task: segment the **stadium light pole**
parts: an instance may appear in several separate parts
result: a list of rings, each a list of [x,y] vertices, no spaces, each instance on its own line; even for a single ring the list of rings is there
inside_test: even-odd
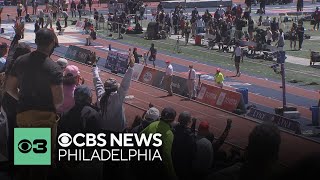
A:
[[[287,105],[286,102],[286,90],[285,83],[286,85],[285,78],[285,60],[286,58],[285,53],[286,55],[285,51],[279,51],[279,55],[278,57],[281,65],[281,69],[282,83],[282,88],[283,104],[283,111],[285,111]]]

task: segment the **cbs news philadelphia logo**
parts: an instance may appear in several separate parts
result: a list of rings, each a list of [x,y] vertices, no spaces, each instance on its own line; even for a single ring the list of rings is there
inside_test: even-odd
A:
[[[51,129],[49,128],[15,128],[14,131],[14,165],[51,165]]]

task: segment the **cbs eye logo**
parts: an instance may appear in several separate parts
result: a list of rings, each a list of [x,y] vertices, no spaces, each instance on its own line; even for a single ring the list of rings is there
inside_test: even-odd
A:
[[[70,146],[72,142],[72,138],[70,134],[66,133],[63,133],[59,135],[58,138],[58,142],[60,146],[65,148]]]
[[[18,150],[22,153],[29,153],[32,149],[34,153],[38,154],[42,153],[46,153],[47,151],[47,141],[44,139],[35,139],[32,143],[28,140],[26,139],[22,139],[18,144]]]

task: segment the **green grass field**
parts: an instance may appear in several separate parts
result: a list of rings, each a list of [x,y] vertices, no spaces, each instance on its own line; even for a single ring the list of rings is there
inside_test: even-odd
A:
[[[223,68],[234,70],[234,64],[231,59],[231,53],[226,53],[218,52],[215,50],[208,50],[203,47],[191,45],[186,46],[180,46],[182,50],[180,55],[194,59],[204,63],[208,62],[216,66]],[[290,63],[286,63],[286,82],[293,82],[294,85],[302,87],[309,88],[317,90],[320,89],[320,70],[314,67],[298,65]],[[263,78],[278,80],[281,80],[281,76],[275,73],[270,67],[273,63],[273,62],[255,59],[244,58],[244,63],[241,64],[241,71],[247,74]],[[149,48],[151,43],[154,43],[157,49],[166,53],[167,54],[172,54],[176,43],[176,41],[171,39],[161,40],[146,40],[140,35],[124,35],[124,39],[119,39],[118,41],[131,44],[133,46],[140,46],[144,47]],[[306,58],[310,59],[310,54],[309,49],[317,51],[320,51],[319,45],[320,41],[320,37],[319,40],[305,40],[302,51],[287,51],[287,54],[292,56]],[[320,31],[306,31],[305,33],[314,36],[320,35]],[[106,31],[99,31],[98,34],[106,38]],[[305,22],[305,28],[307,29],[311,28],[310,22]],[[286,40],[286,50],[290,50],[290,42]],[[113,37],[118,37],[115,33]],[[290,28],[292,23],[289,22]]]

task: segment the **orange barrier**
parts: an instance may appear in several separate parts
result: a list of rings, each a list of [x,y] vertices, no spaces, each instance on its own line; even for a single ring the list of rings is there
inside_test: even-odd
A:
[[[200,102],[232,112],[236,110],[241,100],[241,94],[237,92],[224,89],[215,86],[202,83],[201,87],[196,100],[200,101]],[[154,86],[164,89],[163,83],[162,81],[165,74],[164,72],[159,70],[144,66],[143,69],[136,73],[134,79],[138,79],[138,81]],[[186,97],[188,92],[187,87],[187,79],[183,77],[177,76],[173,76],[172,86],[173,92]]]
[[[197,100],[206,104],[220,108],[232,112],[237,109],[237,107],[241,99],[241,94],[237,92],[227,90],[214,86],[206,84],[202,84],[201,87],[200,91],[197,97]]]

